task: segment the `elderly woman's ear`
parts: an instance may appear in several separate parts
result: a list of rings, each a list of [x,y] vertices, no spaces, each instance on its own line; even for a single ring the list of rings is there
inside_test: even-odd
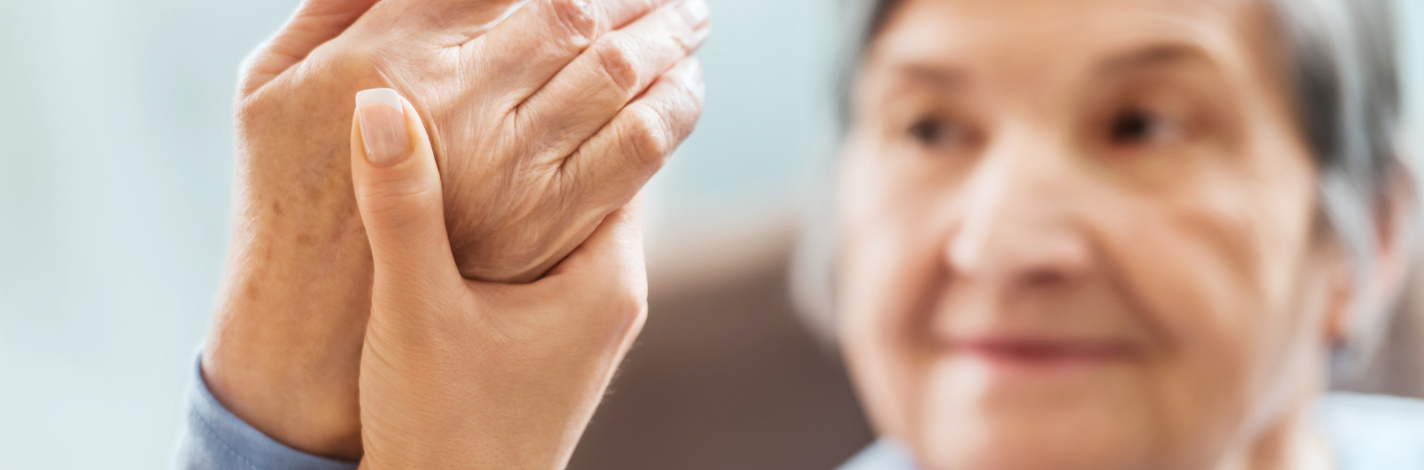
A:
[[[1407,173],[1414,170],[1406,163],[1408,155],[1393,164],[1399,168],[1389,174],[1385,192],[1376,207],[1373,216],[1375,226],[1374,249],[1363,273],[1346,259],[1338,283],[1349,299],[1330,318],[1328,333],[1333,344],[1340,345],[1349,342],[1358,343],[1349,345],[1359,355],[1367,357],[1389,322],[1389,314],[1399,307],[1398,300],[1420,260],[1415,240],[1420,219],[1417,187]]]
[[[1385,309],[1392,308],[1394,299],[1398,299],[1417,260],[1418,252],[1415,239],[1419,222],[1419,195],[1413,179],[1405,176],[1406,172],[1415,171],[1404,160],[1413,157],[1406,154],[1398,165],[1403,168],[1391,174],[1387,196],[1379,209],[1377,231],[1378,235],[1379,251],[1375,275],[1379,280],[1376,291],[1372,293],[1380,306]]]

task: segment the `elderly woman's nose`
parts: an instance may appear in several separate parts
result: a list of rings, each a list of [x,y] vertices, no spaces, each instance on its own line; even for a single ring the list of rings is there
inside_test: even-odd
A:
[[[1073,191],[1064,184],[1073,179],[1066,169],[1034,157],[987,158],[971,177],[960,196],[958,218],[946,240],[944,253],[949,270],[954,276],[1007,287],[1069,283],[1081,277],[1092,268],[1091,244],[1075,214]]]

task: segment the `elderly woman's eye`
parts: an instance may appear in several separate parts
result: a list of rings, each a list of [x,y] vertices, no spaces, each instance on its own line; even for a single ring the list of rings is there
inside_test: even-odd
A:
[[[955,143],[960,137],[958,129],[941,119],[937,118],[927,118],[916,122],[909,130],[910,136],[925,147],[938,147]]]
[[[1131,110],[1117,115],[1110,123],[1109,136],[1112,143],[1122,145],[1141,145],[1159,142],[1176,137],[1180,130],[1177,125],[1162,117],[1147,111],[1137,110]]]

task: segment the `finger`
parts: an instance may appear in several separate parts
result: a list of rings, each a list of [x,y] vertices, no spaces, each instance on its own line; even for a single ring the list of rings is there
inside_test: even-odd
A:
[[[577,248],[542,279],[535,284],[535,288],[565,283],[586,284],[583,279],[593,277],[620,284],[620,290],[646,295],[646,268],[644,256],[641,198],[632,198],[628,204],[608,215],[583,244]]]
[[[422,122],[411,105],[392,89],[373,89],[357,94],[357,109],[352,135],[352,174],[356,197],[374,260],[377,284],[406,278],[418,282],[437,279],[459,279],[445,226],[440,175]]]
[[[504,71],[495,84],[509,95],[511,108],[533,94],[605,33],[624,26],[670,0],[533,0],[480,39],[466,44],[464,53],[472,68]]]
[[[423,41],[436,45],[449,47],[458,46],[481,36],[514,11],[522,0],[384,0],[373,8],[368,18],[364,18],[359,26],[367,31],[375,31],[402,36],[420,36]]]
[[[246,75],[242,81],[241,95],[246,96],[306,57],[319,46],[338,36],[353,24],[379,0],[306,0],[283,27],[271,38],[252,53],[247,60]]]
[[[561,177],[569,181],[589,182],[585,184],[569,184],[565,187],[576,192],[567,196],[607,207],[618,207],[630,200],[662,166],[675,149],[693,132],[703,109],[705,94],[700,63],[694,58],[688,58],[663,75],[644,95],[626,107],[606,126],[575,151],[564,163],[561,169]]]
[[[538,124],[521,127],[545,130],[547,137],[542,142],[568,141],[569,147],[556,153],[561,158],[612,120],[629,102],[642,93],[657,79],[691,54],[706,41],[710,30],[707,6],[703,0],[690,0],[669,4],[643,17],[626,27],[603,36],[591,47],[525,102],[515,113],[521,120]]]
[[[642,234],[641,205],[636,197],[627,205],[607,216],[587,240],[558,265],[544,278],[533,284],[521,287],[537,293],[548,292],[542,296],[558,303],[562,298],[575,299],[577,303],[564,311],[574,315],[556,315],[551,321],[608,339],[614,339],[618,345],[618,357],[610,362],[616,364],[641,329],[646,317],[648,287]]]

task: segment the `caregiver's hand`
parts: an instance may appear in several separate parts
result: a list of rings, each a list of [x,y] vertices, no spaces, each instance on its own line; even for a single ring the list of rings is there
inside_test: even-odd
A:
[[[431,131],[435,157],[444,170],[445,206],[458,266],[467,277],[493,281],[533,281],[580,243],[608,214],[625,204],[693,127],[702,107],[700,69],[688,56],[707,36],[706,8],[701,0],[533,0],[496,24],[515,0],[307,0],[287,25],[246,63],[237,99],[237,162],[230,253],[222,290],[203,357],[204,378],[217,399],[240,418],[280,442],[309,453],[353,460],[362,454],[357,402],[357,369],[370,301],[371,255],[351,191],[348,136],[353,94],[360,89],[392,86],[409,97]]]
[[[488,468],[493,469],[563,469],[621,359],[642,326],[646,313],[646,279],[636,201],[602,220],[591,237],[546,276],[530,285],[480,283],[462,278],[452,254],[442,204],[442,183],[430,142],[413,107],[390,89],[361,92],[352,142],[355,192],[374,256],[375,272],[371,314],[361,361],[360,398],[366,469]]]

